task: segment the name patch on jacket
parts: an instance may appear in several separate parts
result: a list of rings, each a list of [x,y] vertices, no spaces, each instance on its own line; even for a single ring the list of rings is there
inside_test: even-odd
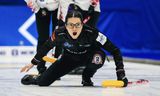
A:
[[[101,43],[103,46],[107,40],[107,37],[101,33],[99,31],[97,39],[95,40]]]

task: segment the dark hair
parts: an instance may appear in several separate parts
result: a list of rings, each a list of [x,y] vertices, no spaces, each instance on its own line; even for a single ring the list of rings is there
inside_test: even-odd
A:
[[[66,18],[65,19],[65,23],[67,23],[69,18],[75,17],[80,18],[81,22],[83,22],[83,18],[82,14],[78,11],[72,10],[74,11],[69,11],[67,14]]]

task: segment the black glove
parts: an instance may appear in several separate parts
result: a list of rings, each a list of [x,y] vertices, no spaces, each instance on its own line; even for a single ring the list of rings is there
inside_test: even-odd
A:
[[[94,6],[90,5],[90,7],[88,9],[88,14],[89,16],[93,15],[94,11]]]
[[[126,76],[125,78],[125,73],[124,69],[118,69],[116,73],[117,75],[117,80],[122,80],[124,82],[124,86],[122,87],[126,87],[128,84],[128,80]]]

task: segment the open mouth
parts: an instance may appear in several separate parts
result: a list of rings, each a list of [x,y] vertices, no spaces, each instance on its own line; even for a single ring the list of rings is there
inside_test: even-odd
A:
[[[74,37],[76,34],[77,36],[77,32],[73,32]]]

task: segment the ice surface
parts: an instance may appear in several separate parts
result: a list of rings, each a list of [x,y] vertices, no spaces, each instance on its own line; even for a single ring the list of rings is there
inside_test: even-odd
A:
[[[26,86],[21,84],[20,79],[27,73],[20,73],[20,68],[25,65],[23,64],[0,64],[0,96],[160,96],[160,66],[154,65],[136,63],[132,63],[126,62],[124,63],[127,77],[128,77],[129,81],[132,81],[140,79],[145,79],[149,80],[149,84],[135,85],[124,88],[104,88],[100,87],[103,80],[114,79],[116,79],[115,68],[114,62],[111,61],[110,63],[106,62],[104,66],[99,70],[97,72],[92,79],[94,82],[95,87],[82,87],[81,82],[81,75],[67,75],[61,78],[61,80],[59,81],[54,82],[51,86],[47,87],[41,87],[34,85],[30,85]],[[36,68],[33,68],[29,73],[36,73]]]

